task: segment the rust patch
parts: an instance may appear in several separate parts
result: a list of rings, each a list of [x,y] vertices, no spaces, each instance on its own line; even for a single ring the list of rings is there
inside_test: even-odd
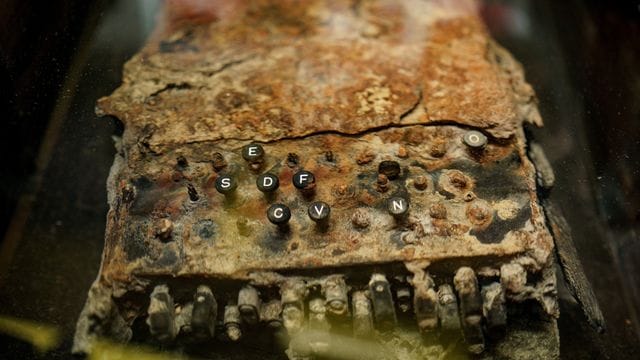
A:
[[[115,115],[128,126],[130,135],[137,129],[156,129],[145,135],[141,143],[157,153],[172,145],[232,138],[249,140],[272,141],[327,131],[355,134],[389,125],[449,122],[482,128],[497,138],[510,138],[523,120],[539,123],[539,117],[530,110],[535,101],[532,89],[523,81],[519,65],[489,39],[487,32],[469,2],[461,1],[445,6],[437,2],[408,3],[387,4],[383,17],[376,5],[364,6],[356,13],[349,11],[342,12],[340,28],[330,21],[324,21],[322,15],[351,5],[340,2],[321,11],[326,4],[309,2],[263,6],[248,4],[230,6],[224,10],[225,17],[220,21],[191,23],[188,34],[169,25],[125,66],[124,84],[110,96],[99,100],[100,113]],[[380,26],[379,21],[394,25],[384,25],[383,36],[369,37],[363,29]],[[432,155],[443,156],[443,144],[433,144]],[[128,145],[140,136],[124,136]],[[293,22],[291,12],[301,14]]]

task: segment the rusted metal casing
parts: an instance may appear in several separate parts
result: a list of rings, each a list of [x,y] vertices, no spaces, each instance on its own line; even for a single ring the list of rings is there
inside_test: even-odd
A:
[[[464,332],[469,338],[469,316],[474,316],[474,345],[482,339],[482,314],[489,314],[492,326],[504,328],[503,305],[533,299],[552,304],[555,294],[535,290],[549,281],[553,247],[536,192],[536,170],[526,154],[523,123],[541,124],[533,91],[524,79],[520,65],[489,37],[474,1],[406,1],[239,1],[192,4],[168,2],[168,21],[158,28],[145,47],[125,65],[122,86],[98,102],[98,114],[117,117],[125,127],[108,181],[109,207],[102,266],[95,286],[107,291],[114,314],[94,316],[105,297],[89,297],[76,334],[75,352],[90,352],[91,329],[128,326],[145,316],[154,287],[165,286],[176,306],[192,304],[198,285],[210,288],[197,330],[220,341],[252,341],[253,336],[242,336],[253,327],[285,328],[292,337],[305,332],[308,316],[318,323],[313,328],[339,327],[341,333],[354,328],[357,337],[375,338],[375,333],[402,331],[395,302],[399,297],[402,316],[418,315],[417,323],[423,333],[455,332],[457,303]],[[519,287],[529,292],[515,296],[510,284],[481,296],[482,284],[500,283],[502,267],[519,266],[535,280]],[[421,278],[428,270],[430,284],[395,280]],[[168,326],[166,342],[181,335]],[[557,316],[555,308],[547,306],[547,317]],[[458,276],[473,273],[473,280]],[[483,309],[482,299],[492,302]]]

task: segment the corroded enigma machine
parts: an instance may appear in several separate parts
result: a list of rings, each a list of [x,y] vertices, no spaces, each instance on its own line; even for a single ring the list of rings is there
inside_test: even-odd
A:
[[[215,3],[188,19],[178,19],[157,32],[144,49],[126,64],[122,86],[98,103],[99,113],[117,117],[126,125],[108,181],[110,207],[102,266],[78,323],[74,351],[88,353],[95,338],[155,342],[172,349],[211,347],[210,357],[229,343],[252,344],[265,335],[282,344],[289,358],[340,357],[358,347],[352,358],[423,358],[443,356],[454,347],[485,356],[548,358],[558,357],[556,283],[554,269],[554,243],[537,194],[536,169],[528,155],[523,123],[541,124],[531,87],[525,83],[520,66],[489,38],[473,1],[258,2]],[[523,326],[523,317],[539,321],[537,326]]]

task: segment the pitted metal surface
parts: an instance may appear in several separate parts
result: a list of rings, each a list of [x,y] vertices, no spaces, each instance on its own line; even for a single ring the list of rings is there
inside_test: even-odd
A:
[[[536,170],[527,156],[523,122],[541,125],[533,93],[516,62],[489,38],[473,1],[239,2],[204,6],[194,19],[176,19],[158,30],[146,47],[126,64],[122,87],[98,102],[99,113],[118,117],[126,126],[108,183],[110,207],[102,266],[95,287],[109,288],[113,301],[106,305],[121,316],[128,327],[147,316],[151,336],[165,343],[189,338],[240,341],[256,327],[292,337],[288,357],[299,359],[333,354],[322,346],[353,341],[316,335],[329,329],[369,339],[406,327],[406,317],[412,318],[416,333],[432,342],[449,341],[464,334],[470,353],[481,353],[486,347],[484,331],[505,327],[505,304],[538,300],[552,323],[556,315],[552,241],[536,193]],[[109,327],[113,316],[90,316],[96,298],[90,296],[76,333],[76,352],[90,351],[90,321]],[[406,335],[395,335],[379,341],[389,345]],[[181,314],[171,312],[174,302]]]
[[[347,137],[327,134],[263,145],[266,155],[260,172],[276,175],[280,180],[280,187],[267,196],[256,187],[256,174],[239,155],[242,143],[226,143],[186,145],[154,157],[154,162],[141,162],[132,168],[124,168],[120,175],[121,192],[131,183],[137,189],[134,199],[120,208],[119,218],[114,218],[108,244],[113,255],[105,259],[106,274],[115,279],[126,280],[129,275],[198,273],[246,279],[252,271],[288,270],[419,260],[435,261],[453,258],[477,258],[480,264],[483,256],[511,258],[529,254],[540,257],[541,266],[552,246],[539,215],[530,163],[520,154],[517,140],[489,145],[480,158],[470,154],[461,141],[466,130],[453,126],[413,126],[378,131],[358,137]],[[290,208],[292,215],[288,229],[283,231],[269,222],[266,215],[268,206],[279,202]],[[396,179],[388,181],[388,189],[382,192],[377,185],[378,163],[391,160],[399,165],[400,173]],[[322,229],[308,216],[308,207],[315,201],[323,201],[332,209],[326,229]],[[315,192],[307,197],[292,184],[292,176],[303,168],[315,176]],[[389,214],[386,202],[396,195],[409,202],[408,216],[400,221]],[[230,176],[239,185],[232,195],[221,195],[213,185],[220,176]],[[220,153],[229,165],[218,172],[213,171],[210,158],[212,153]],[[376,157],[366,164],[358,165],[351,155],[367,151],[376,151]],[[353,225],[351,219],[357,211],[368,217],[370,225],[363,229]],[[446,153],[434,158],[428,150],[433,142],[446,142]],[[416,189],[415,182],[419,176],[428,179],[429,187]],[[287,163],[288,153],[300,154],[297,164]],[[400,143],[409,155],[403,159],[397,156]],[[189,185],[199,194],[195,202],[189,195]],[[164,238],[169,222],[173,229],[169,240]],[[186,158],[189,164],[182,168],[175,159]],[[325,151],[334,153],[333,161],[326,161]],[[440,206],[443,212],[430,211]]]
[[[513,136],[523,121],[541,124],[532,90],[524,80],[520,67],[509,55],[492,41],[478,16],[475,1],[458,0],[449,2],[433,1],[354,1],[306,2],[284,1],[232,2],[228,5],[212,5],[200,14],[211,21],[205,24],[178,26],[166,25],[125,67],[123,85],[110,96],[99,101],[100,113],[115,115],[127,125],[125,145],[130,146],[142,139],[151,152],[163,152],[167,146],[228,139],[270,141],[330,131],[343,134],[355,134],[384,126],[449,122],[486,129],[493,136],[504,139]]]

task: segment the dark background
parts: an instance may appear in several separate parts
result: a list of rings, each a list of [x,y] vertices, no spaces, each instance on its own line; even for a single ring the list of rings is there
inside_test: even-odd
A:
[[[0,5],[0,155],[0,234],[5,234],[0,245],[0,315],[7,315],[55,325],[61,329],[65,341],[60,348],[46,357],[66,358],[75,323],[87,291],[98,271],[107,208],[105,183],[115,150],[110,136],[122,130],[113,120],[96,118],[93,111],[96,99],[110,93],[119,83],[123,63],[138,50],[153,27],[158,0],[85,1],[81,0],[36,2],[4,0]],[[533,131],[536,139],[543,144],[556,172],[557,182],[551,198],[559,204],[572,227],[576,246],[607,321],[607,333],[599,336],[589,329],[575,302],[562,291],[560,327],[562,357],[567,359],[618,358],[640,358],[640,236],[640,1],[513,0],[484,2],[483,14],[494,37],[523,63],[529,81],[536,90],[546,128]],[[22,358],[36,356],[29,345],[0,335],[0,356]]]

